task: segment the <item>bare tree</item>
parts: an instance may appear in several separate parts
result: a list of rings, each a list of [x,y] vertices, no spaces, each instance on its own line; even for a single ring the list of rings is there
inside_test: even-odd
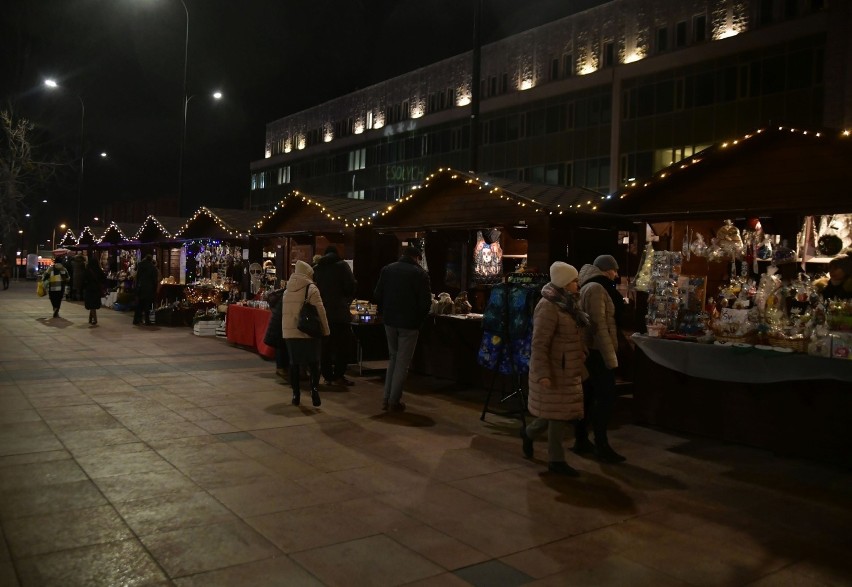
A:
[[[16,117],[11,109],[0,111],[0,126],[3,134],[0,146],[0,237],[3,243],[14,243],[19,229],[24,211],[34,201],[56,170],[54,162],[38,160],[38,146],[33,144],[33,134],[35,126],[29,119]],[[7,246],[4,255],[9,257],[9,251],[12,247]]]

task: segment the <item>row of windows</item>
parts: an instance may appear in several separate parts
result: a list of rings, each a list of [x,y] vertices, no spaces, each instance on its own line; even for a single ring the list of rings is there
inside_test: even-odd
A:
[[[721,62],[714,68],[679,75],[674,71],[669,79],[649,78],[639,78],[625,85],[622,106],[622,119],[626,120],[652,116],[692,108],[756,97],[817,86],[823,83],[823,49],[819,47],[797,48],[782,54],[774,53],[747,63],[733,64]]]

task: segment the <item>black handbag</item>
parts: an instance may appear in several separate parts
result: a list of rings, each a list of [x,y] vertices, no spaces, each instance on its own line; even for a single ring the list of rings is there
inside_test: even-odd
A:
[[[298,330],[312,337],[323,337],[323,332],[322,325],[317,308],[314,305],[307,303],[310,285],[306,287],[305,299],[299,313],[298,325],[297,326]]]

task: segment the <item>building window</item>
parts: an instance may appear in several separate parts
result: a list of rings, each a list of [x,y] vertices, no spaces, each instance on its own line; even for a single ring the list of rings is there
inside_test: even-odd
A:
[[[501,78],[501,85],[500,90],[501,94],[504,94],[508,92],[509,87],[508,78],[508,74],[506,73],[502,73]]]
[[[349,153],[349,157],[348,170],[350,171],[361,170],[365,168],[366,164],[366,151],[365,147],[360,149],[356,150]]]
[[[354,191],[351,191],[347,193],[347,198],[352,199],[358,199],[362,200],[365,199],[365,194],[364,190],[358,190]]]
[[[286,166],[278,169],[278,185],[283,184],[290,183],[291,179],[291,170],[290,166]]]
[[[550,77],[551,80],[555,80],[559,79],[559,68],[560,64],[558,59],[555,58],[551,60]]]
[[[707,22],[706,15],[696,15],[693,19],[693,42],[700,43],[705,41],[707,36],[706,30],[707,26]]]
[[[676,47],[681,48],[686,46],[687,42],[687,25],[686,21],[681,21],[676,24],[676,34],[675,43]]]
[[[774,0],[760,0],[759,9],[759,23],[763,25],[771,23],[774,19]]]
[[[489,96],[492,96],[497,95],[497,76],[493,76],[489,78]]]
[[[664,52],[668,50],[668,27],[662,27],[657,29],[656,38],[656,48],[657,52]]]
[[[567,78],[573,76],[573,58],[572,54],[568,53],[563,55],[562,60],[562,77]]]
[[[615,55],[614,52],[614,42],[605,42],[603,49],[603,67],[612,67],[614,64]]]
[[[372,111],[368,111],[366,117],[366,128],[368,129],[372,129],[373,127],[373,115]]]

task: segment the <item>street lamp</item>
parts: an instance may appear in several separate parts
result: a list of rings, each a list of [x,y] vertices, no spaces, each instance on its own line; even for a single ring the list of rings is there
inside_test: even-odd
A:
[[[52,246],[52,250],[55,250],[55,241],[56,227],[54,224],[53,230],[52,241],[51,239]],[[66,227],[66,225],[65,224],[61,224],[60,223],[59,228],[64,231]]]
[[[182,196],[182,188],[183,182],[182,178],[183,172],[183,163],[187,129],[187,115],[189,102],[195,97],[195,95],[192,95],[185,97],[183,113],[183,124],[180,148],[179,161],[179,186],[177,204],[178,217],[181,213],[180,207]],[[211,94],[211,97],[215,100],[220,100],[223,96],[222,92],[216,91]]]
[[[80,215],[84,177],[84,135],[85,113],[85,107],[84,102],[80,94],[75,93],[81,105],[81,121],[80,144],[80,173],[78,183],[77,221],[77,226],[80,226]],[[62,88],[54,79],[46,79],[43,84],[50,89]]]

